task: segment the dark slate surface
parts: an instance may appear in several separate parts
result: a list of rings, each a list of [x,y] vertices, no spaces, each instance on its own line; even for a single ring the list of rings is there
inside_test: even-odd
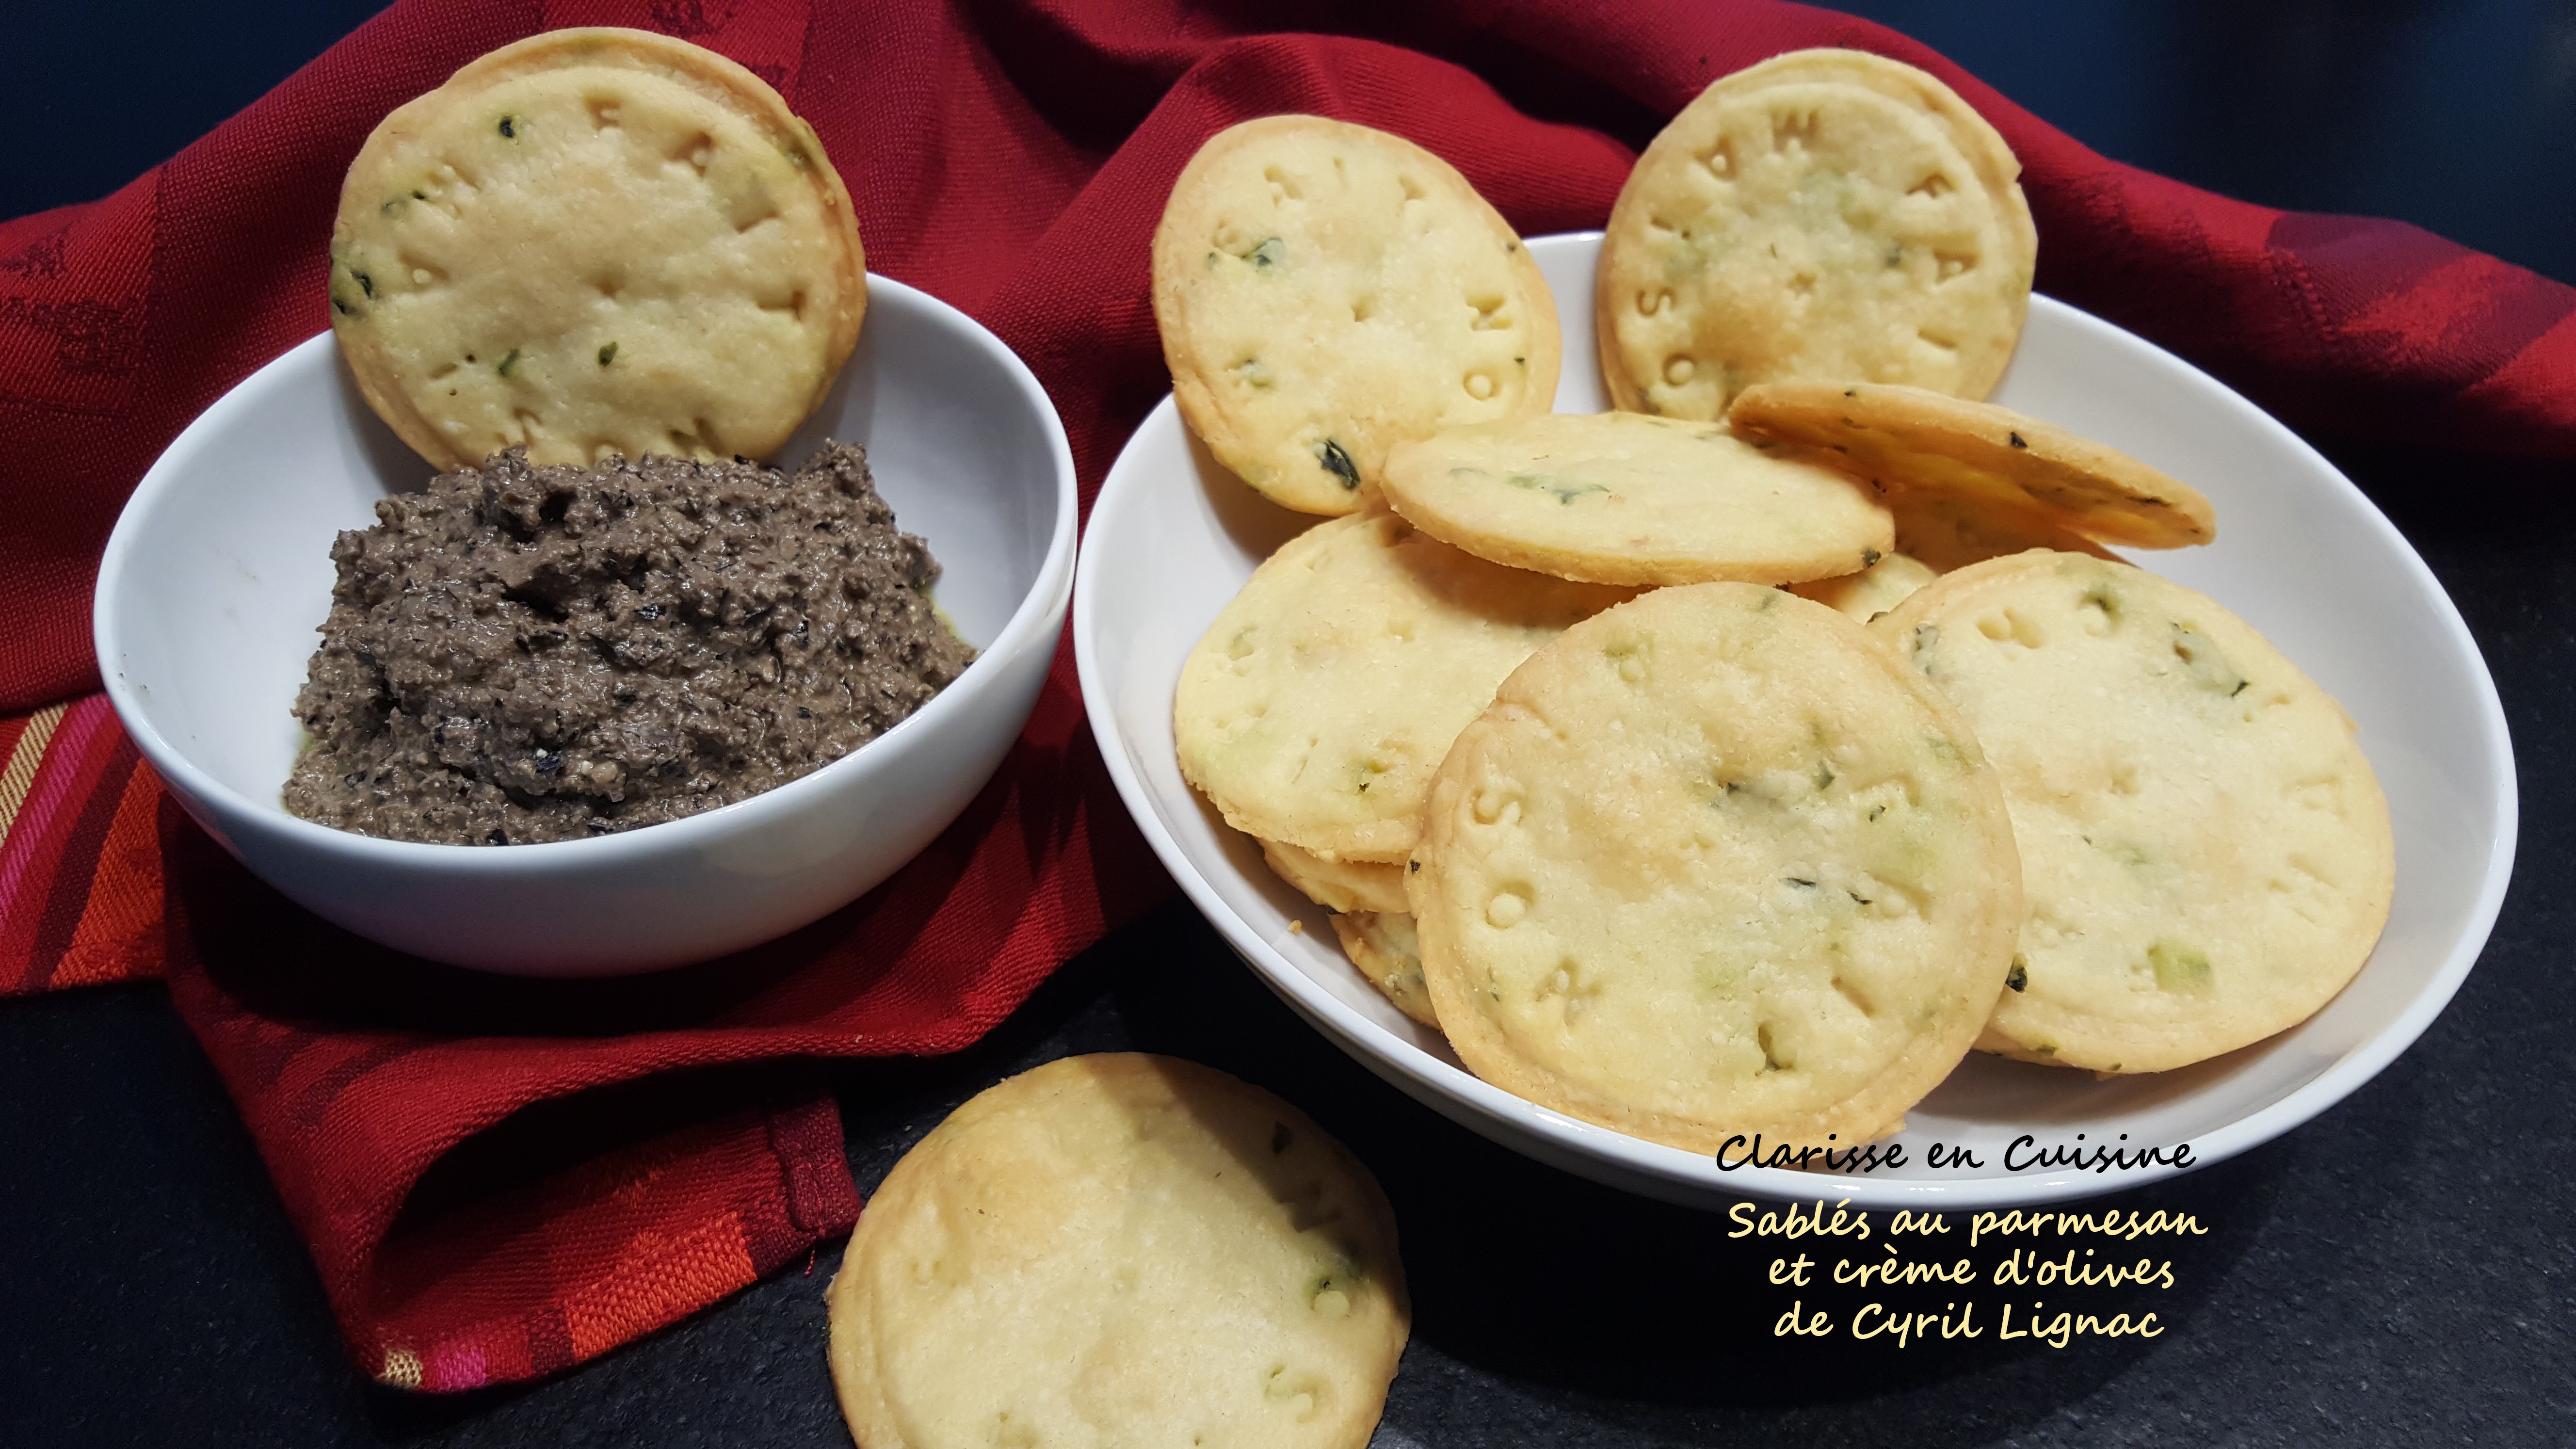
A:
[[[1419,1321],[1380,1434],[1382,1445],[1826,1442],[1847,1446],[2576,1443],[2576,1219],[2563,1192],[2576,1149],[2576,991],[2563,968],[2573,921],[2561,879],[2576,850],[2576,516],[2571,471],[2324,442],[2426,554],[2489,656],[2513,726],[2525,808],[2518,876],[2487,953],[2450,1008],[2405,1057],[2339,1107],[2266,1149],[2113,1203],[2195,1214],[2207,1237],[2157,1241],[2175,1288],[2092,1291],[2082,1307],[2158,1311],[2173,1329],[2155,1340],[1786,1345],[1768,1333],[1781,1295],[1758,1281],[1774,1249],[1724,1240],[1725,1220],[1595,1189],[1472,1138],[1387,1088],[1301,1025],[1176,901],[1075,962],[986,1044],[953,1060],[854,1067],[835,1077],[863,1187],[956,1102],[1009,1072],[1067,1052],[1139,1047],[1208,1061],[1296,1099],[1378,1171],[1402,1219]],[[213,1074],[155,988],[135,986],[0,1005],[0,1442],[11,1444],[843,1444],[821,1355],[826,1254],[688,1322],[551,1383],[436,1400],[367,1385],[343,1358],[314,1274]],[[2563,4],[1869,5],[2110,154],[2268,203],[2398,215],[2561,277],[2576,278],[2576,11]],[[46,6],[0,57],[0,108],[16,136],[56,135],[101,92],[81,63],[112,43],[160,87],[155,103],[0,170],[0,215],[100,193],[245,102],[366,13],[363,4],[268,7],[254,28],[234,6]]]

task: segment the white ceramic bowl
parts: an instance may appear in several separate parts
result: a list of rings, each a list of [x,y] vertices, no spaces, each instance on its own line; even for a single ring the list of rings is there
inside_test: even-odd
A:
[[[776,790],[703,815],[604,837],[508,847],[444,846],[370,839],[291,817],[278,802],[302,735],[290,710],[329,607],[336,533],[369,525],[379,497],[424,485],[432,473],[363,403],[327,332],[291,350],[235,387],[187,428],[147,474],[120,517],[104,555],[94,607],[95,641],[112,704],[143,754],[185,808],[253,872],[302,905],[359,934],[432,960],[514,974],[589,977],[661,968],[721,955],[781,935],[853,900],[908,861],[968,805],[1022,729],[1051,663],[1069,598],[1076,534],[1076,482],[1066,437],[1046,394],[1017,356],[962,312],[902,284],[874,276],[859,346],[823,406],[778,456],[792,467],[829,436],[866,445],[877,486],[905,530],[925,537],[943,570],[935,597],[982,657],[912,717],[848,757]]]
[[[2220,541],[2205,548],[2137,555],[2151,569],[2209,593],[2252,622],[2346,706],[2389,797],[2398,845],[2393,912],[2373,958],[2344,993],[2302,1026],[2219,1059],[2171,1073],[2106,1079],[1974,1054],[1909,1115],[1907,1169],[1856,1176],[1717,1166],[1711,1159],[1628,1137],[1524,1102],[1466,1073],[1440,1036],[1401,1017],[1343,961],[1323,913],[1271,876],[1252,841],[1228,828],[1177,772],[1171,714],[1174,687],[1186,653],[1262,557],[1312,521],[1269,505],[1206,456],[1166,400],[1143,424],[1107,477],[1089,525],[1074,607],[1075,646],[1090,719],[1122,798],[1162,860],[1237,952],[1303,1017],[1379,1075],[1449,1117],[1526,1154],[1610,1184],[1704,1206],[1746,1198],[1850,1198],[1855,1205],[1944,1210],[2067,1200],[2171,1175],[2170,1164],[2124,1171],[2004,1170],[2014,1140],[2028,1134],[2035,1149],[2190,1145],[2195,1166],[2225,1158],[2295,1127],[2367,1081],[2416,1038],[2456,990],[2487,938],[2509,875],[2517,825],[2514,773],[2503,715],[2484,663],[2450,601],[2406,541],[2357,489],[2292,433],[2192,366],[2103,322],[2041,296],[1995,400],[2119,447],[2204,490],[2218,510]],[[1559,411],[1606,407],[1590,345],[1596,234],[1532,240],[1569,340]],[[1922,1159],[1933,1142],[1976,1151],[1983,1167],[1930,1169]]]

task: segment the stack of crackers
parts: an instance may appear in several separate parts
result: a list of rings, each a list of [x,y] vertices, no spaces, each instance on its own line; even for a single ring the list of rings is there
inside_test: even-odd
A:
[[[1934,76],[1871,54],[1823,49],[1781,56],[1712,84],[1642,154],[1611,215],[1597,263],[1597,355],[1617,412],[1553,415],[1559,342],[1551,297],[1512,229],[1451,166],[1399,137],[1316,117],[1269,117],[1222,132],[1182,172],[1153,243],[1154,301],[1182,415],[1219,461],[1282,506],[1332,516],[1278,550],[1225,609],[1183,667],[1174,712],[1182,771],[1287,882],[1326,908],[1355,967],[1485,1079],[1566,1114],[1697,1152],[1757,1131],[1773,1143],[1848,1147],[1884,1135],[1973,1048],[2108,1074],[2168,1070],[2238,1048],[2305,1020],[2359,970],[2387,917],[2394,857],[2382,793],[2337,704],[2227,609],[2112,554],[2211,542],[2214,511],[2192,487],[2066,429],[1982,401],[2010,362],[2028,307],[2037,236],[2001,136]]]

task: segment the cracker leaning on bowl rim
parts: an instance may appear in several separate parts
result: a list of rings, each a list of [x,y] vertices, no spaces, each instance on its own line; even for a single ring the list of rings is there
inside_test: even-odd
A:
[[[594,27],[547,32],[489,53],[385,118],[361,148],[344,181],[331,249],[331,321],[363,395],[398,435],[440,469],[466,466],[511,445],[527,445],[531,462],[588,464],[609,453],[767,457],[816,408],[856,343],[865,305],[864,257],[848,194],[813,132],[764,81],[723,56],[651,32]]]
[[[2104,542],[2153,549],[2209,543],[2216,537],[2214,511],[2204,495],[2142,462],[2049,422],[1994,404],[1966,400],[1911,386],[1795,380],[1761,384],[1742,391],[1728,410],[1729,424],[1741,432],[1828,450],[1848,468],[1892,489],[1970,500],[1995,510],[2021,513]]]

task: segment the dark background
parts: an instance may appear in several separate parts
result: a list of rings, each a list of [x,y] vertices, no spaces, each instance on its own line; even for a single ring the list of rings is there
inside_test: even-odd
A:
[[[2576,470],[2317,439],[2414,540],[2459,604],[2498,678],[2521,766],[2524,824],[2516,882],[2485,956],[2445,1015],[2377,1081],[2283,1141],[2116,1204],[2191,1212],[2214,1231],[2175,1247],[2173,1291],[2094,1292],[2084,1307],[2157,1311],[2174,1329],[2155,1341],[1781,1346],[1767,1329],[1784,1302],[1758,1279],[1771,1253],[1724,1241],[1725,1221],[1593,1188],[1477,1140],[1386,1088],[1291,1017],[1178,901],[1079,959],[987,1043],[958,1058],[834,1070],[862,1188],[955,1103],[1008,1072],[1069,1051],[1144,1047],[1219,1065],[1301,1103],[1378,1172],[1403,1221],[1418,1318],[1380,1444],[1828,1442],[1845,1445],[2576,1444],[2576,1217],[2566,1194],[2576,1154],[2576,991],[2562,972],[2576,806],[2576,628]],[[343,1355],[313,1272],[211,1070],[154,986],[0,1002],[0,1433],[7,1444],[846,1444],[824,1368],[821,1293],[833,1253],[555,1382],[449,1398],[407,1397],[361,1380]],[[2262,204],[2400,217],[2562,280],[2576,281],[2576,1],[1876,4],[1845,6],[1912,33],[2105,154]],[[373,11],[345,0],[145,5],[20,0],[0,55],[0,217],[103,195],[250,101]],[[699,1083],[716,1106],[778,1085],[753,1075]]]
[[[1938,49],[2035,113],[2108,156],[2266,206],[2398,217],[2562,281],[2576,282],[2576,0],[1869,0],[1832,7],[1883,22]],[[10,34],[0,61],[0,134],[20,139],[0,166],[0,218],[98,197],[154,165],[257,97],[381,7],[363,0],[172,0],[9,0]]]

